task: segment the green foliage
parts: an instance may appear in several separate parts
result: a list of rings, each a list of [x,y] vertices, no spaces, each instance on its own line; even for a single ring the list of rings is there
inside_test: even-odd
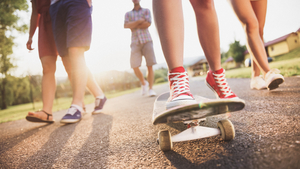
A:
[[[155,80],[155,84],[162,83],[166,82],[166,78],[161,77],[156,79]]]
[[[164,68],[159,69],[155,70],[154,75],[154,81],[155,83],[159,83],[166,82],[167,80],[168,70]]]
[[[282,75],[285,77],[289,77],[293,76],[300,75],[300,58],[297,57],[297,58],[272,62],[269,64],[271,69],[274,68],[276,68],[280,70]],[[244,68],[234,69],[226,71],[226,78],[251,78],[251,69],[250,67],[248,68]]]
[[[9,75],[5,78],[1,79],[0,80],[1,85],[3,82],[1,81],[6,80],[6,86],[4,95],[6,96],[4,100],[3,100],[7,106],[9,106],[21,104],[32,102],[30,92],[32,89],[34,101],[41,101],[41,76],[31,76],[31,78],[27,77],[20,77],[20,78]],[[2,96],[1,94],[0,99],[1,100],[2,100]]]
[[[0,3],[1,8],[0,9],[0,71],[1,83],[0,87],[1,101],[1,108],[3,109],[7,108],[7,103],[9,98],[7,98],[6,93],[10,94],[10,92],[5,90],[9,82],[8,78],[10,69],[11,69],[16,66],[14,66],[11,62],[11,58],[8,56],[13,53],[12,49],[14,44],[13,39],[14,41],[14,37],[11,35],[14,30],[24,33],[27,29],[27,25],[18,25],[18,21],[20,20],[20,16],[19,18],[18,13],[20,11],[27,11],[28,7],[27,0],[1,0]]]
[[[221,55],[221,63],[224,63],[228,58],[228,52],[222,52]]]
[[[15,105],[23,103],[28,103],[31,101],[30,98],[29,91],[30,93],[30,84],[27,78],[26,77],[22,78],[17,78],[12,76],[8,76],[10,77],[7,77],[8,81],[8,84],[6,90],[6,101],[7,105]]]
[[[23,26],[18,26],[17,23],[20,18],[17,14],[16,12],[21,11],[28,11],[28,5],[27,0],[1,0],[0,3],[1,8],[0,9],[0,29],[5,31],[8,30],[12,30],[14,29],[18,31],[26,31],[26,26],[22,25]]]
[[[228,56],[232,56],[235,61],[235,62],[239,63],[237,62],[243,62],[244,60],[244,53],[246,49],[246,47],[245,46],[241,46],[239,41],[234,40],[236,41],[232,43],[231,42],[229,50],[227,54]]]
[[[42,109],[42,105],[43,105],[41,101],[37,102],[35,102],[35,109],[33,109],[32,103],[28,103],[20,105],[13,106],[9,106],[8,109],[2,110],[0,110],[0,123],[17,120],[22,119],[24,119],[28,112],[31,111],[36,111],[40,109]],[[55,100],[53,106],[52,111],[55,112],[61,110],[63,110],[69,108],[72,101],[72,97],[62,97],[64,98],[59,98]],[[136,89],[132,89],[120,92],[106,92],[105,94],[108,99],[120,96],[140,90],[140,88],[134,88]],[[95,100],[93,96],[91,95],[86,95],[84,99],[84,103],[87,105],[93,103]]]

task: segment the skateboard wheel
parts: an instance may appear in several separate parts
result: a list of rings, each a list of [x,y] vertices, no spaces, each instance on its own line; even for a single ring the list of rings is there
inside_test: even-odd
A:
[[[165,151],[169,151],[172,150],[173,146],[171,139],[171,135],[169,131],[167,130],[163,130],[158,133],[159,145],[160,149],[165,152]]]
[[[235,130],[233,125],[231,121],[227,119],[223,120],[222,120],[217,123],[217,125],[221,132],[221,136],[224,141],[230,141],[234,139],[235,135]]]

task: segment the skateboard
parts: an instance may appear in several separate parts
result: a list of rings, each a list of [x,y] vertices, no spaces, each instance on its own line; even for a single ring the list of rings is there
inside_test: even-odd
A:
[[[153,111],[152,122],[155,125],[159,124],[172,123],[177,123],[182,122],[187,125],[187,129],[180,133],[176,135],[172,136],[168,130],[163,130],[158,133],[158,137],[157,141],[161,150],[166,151],[172,150],[173,146],[173,142],[178,142],[192,140],[221,135],[222,139],[226,141],[232,140],[235,136],[235,132],[234,127],[230,120],[226,119],[222,120],[217,123],[218,128],[213,128],[201,126],[198,124],[202,121],[206,120],[206,117],[209,117],[236,111],[242,110],[245,106],[244,100],[240,99],[209,99],[204,97],[198,96],[194,96],[197,103],[179,106],[166,110],[165,104],[169,97],[169,92],[167,92],[162,94],[157,97],[154,103],[154,107]]]

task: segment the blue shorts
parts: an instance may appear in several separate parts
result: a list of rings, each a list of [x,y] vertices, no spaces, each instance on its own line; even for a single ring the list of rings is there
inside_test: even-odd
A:
[[[50,13],[52,24],[53,33],[57,50],[60,56],[64,56],[68,55],[68,47],[84,47],[87,51],[90,47],[91,42],[92,26],[92,18],[91,20],[92,7],[89,7],[87,0],[59,0],[59,1],[50,6]]]

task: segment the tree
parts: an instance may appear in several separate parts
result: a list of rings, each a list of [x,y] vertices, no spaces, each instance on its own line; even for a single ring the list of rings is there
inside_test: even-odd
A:
[[[228,58],[228,52],[221,52],[221,63],[224,63]]]
[[[245,45],[243,46],[240,45],[240,42],[235,40],[235,42],[231,43],[230,46],[228,53],[227,57],[228,56],[234,57],[233,58],[237,64],[238,63],[243,62],[244,58],[244,53],[246,49]]]
[[[10,55],[14,53],[12,49],[14,45],[14,37],[12,34],[13,31],[23,32],[23,33],[28,29],[27,25],[18,25],[18,21],[20,20],[20,16],[19,18],[18,13],[20,11],[27,11],[28,7],[27,0],[1,0],[0,3],[1,8],[0,9],[0,73],[1,83],[0,87],[1,101],[1,109],[5,109],[7,108],[6,99],[6,90],[5,90],[7,83],[7,77],[9,74],[9,72],[14,66],[11,61]]]

